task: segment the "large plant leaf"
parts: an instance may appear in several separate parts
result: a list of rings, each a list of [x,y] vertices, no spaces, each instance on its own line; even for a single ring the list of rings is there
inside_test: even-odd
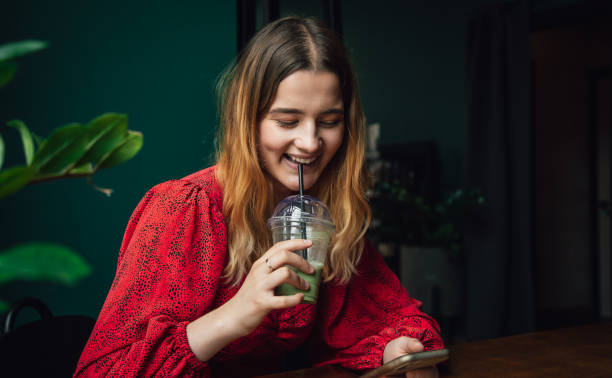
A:
[[[60,283],[68,285],[72,285],[81,279],[90,274],[91,268],[79,255],[69,248],[60,244],[45,242],[30,242],[15,246],[9,249],[0,252],[0,284],[15,280],[40,281],[47,281]]]
[[[68,144],[74,139],[75,135],[80,135],[82,128],[80,124],[76,123],[72,123],[58,128],[53,131],[50,137],[39,144],[39,148],[34,158],[33,165],[39,167],[44,165]]]
[[[109,168],[120,164],[130,159],[138,153],[143,144],[143,137],[142,133],[136,131],[128,130],[128,134],[123,143],[117,148],[104,160],[99,164],[98,169]]]
[[[9,61],[5,61],[7,62],[0,62],[0,88],[4,86],[10,82],[14,76],[17,68],[17,64],[15,62]]]
[[[105,159],[119,146],[124,142],[127,135],[127,116],[122,114],[108,113],[93,120],[86,126],[89,140],[87,151],[77,164],[78,166],[82,166],[83,164],[90,163],[95,166],[100,162]]]
[[[36,168],[29,166],[15,166],[0,173],[0,198],[4,197],[15,192],[27,184],[33,178],[36,173]]]
[[[38,171],[42,175],[61,175],[66,173],[73,168],[85,153],[86,151],[88,141],[88,137],[84,131],[80,136],[76,138],[53,158],[44,166]]]
[[[14,42],[5,44],[0,46],[0,62],[9,60],[35,52],[45,48],[49,45],[47,42],[36,40],[23,40],[25,41]]]
[[[51,175],[63,173],[76,164],[85,152],[88,140],[85,127],[77,123],[73,123],[62,127],[53,132],[49,138],[43,143],[34,157],[33,166],[37,167],[41,175]]]
[[[4,141],[1,134],[0,135],[0,171],[3,165],[5,153],[5,148]]]
[[[35,151],[33,139],[31,134],[25,123],[20,120],[12,120],[6,123],[8,126],[16,128],[20,133],[23,145],[26,160],[26,164],[29,165],[32,163]]]

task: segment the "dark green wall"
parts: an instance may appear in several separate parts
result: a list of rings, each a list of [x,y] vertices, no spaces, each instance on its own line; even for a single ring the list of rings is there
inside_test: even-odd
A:
[[[358,73],[363,104],[368,123],[381,123],[380,144],[433,140],[437,142],[442,170],[442,184],[446,190],[463,184],[463,159],[465,138],[465,55],[467,20],[475,5],[450,0],[442,1],[379,2],[358,1],[356,6],[344,6],[344,35]],[[487,3],[472,1],[467,3]]]
[[[214,94],[214,80],[236,54],[236,10],[234,1],[183,1],[174,3],[157,1],[120,1],[88,2],[72,1],[21,1],[3,5],[0,27],[0,43],[30,38],[50,41],[49,49],[21,59],[18,74],[13,82],[0,90],[0,129],[9,150],[9,165],[23,162],[21,148],[16,132],[3,126],[8,119],[19,118],[24,120],[34,132],[46,136],[52,128],[74,121],[85,122],[102,113],[111,111],[129,114],[129,128],[144,132],[144,146],[138,156],[124,165],[96,174],[94,181],[98,186],[115,188],[113,196],[108,198],[90,188],[83,179],[73,179],[30,186],[13,196],[0,200],[0,249],[25,241],[42,240],[61,242],[75,249],[93,265],[94,273],[73,289],[55,285],[16,283],[0,288],[0,297],[11,300],[27,296],[40,297],[48,303],[55,314],[82,313],[97,316],[114,275],[118,251],[129,216],[140,199],[151,186],[171,178],[178,178],[208,165],[211,160],[217,121]]]

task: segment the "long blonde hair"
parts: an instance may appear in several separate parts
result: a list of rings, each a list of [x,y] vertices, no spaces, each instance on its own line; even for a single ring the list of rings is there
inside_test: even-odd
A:
[[[272,243],[266,220],[272,213],[275,203],[272,179],[263,169],[257,153],[258,134],[257,123],[269,109],[281,81],[298,70],[327,71],[338,75],[343,98],[345,115],[345,131],[342,144],[310,192],[329,206],[336,227],[323,273],[324,281],[336,280],[346,284],[354,274],[363,250],[363,238],[371,219],[371,211],[365,196],[367,177],[364,166],[365,134],[364,120],[355,78],[347,52],[341,40],[330,30],[315,20],[287,17],[269,24],[258,33],[221,77],[218,86],[220,109],[219,147],[217,154],[217,177],[224,191],[223,210],[228,232],[228,260],[224,274],[228,281],[237,284],[246,274],[254,261],[270,248]]]

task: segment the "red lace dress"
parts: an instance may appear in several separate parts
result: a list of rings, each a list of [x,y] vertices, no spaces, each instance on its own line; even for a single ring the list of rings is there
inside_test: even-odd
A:
[[[358,266],[358,273],[348,285],[330,283],[322,285],[318,304],[303,304],[284,310],[272,311],[257,329],[247,336],[233,341],[207,362],[199,362],[188,346],[185,328],[188,323],[225,303],[237,292],[238,288],[225,285],[221,277],[226,259],[226,230],[222,210],[222,193],[211,167],[180,180],[174,180],[156,186],[147,193],[135,210],[128,224],[119,254],[116,276],[92,333],[79,361],[75,376],[211,376],[218,377],[255,375],[273,372],[286,353],[307,342],[314,365],[336,364],[355,370],[380,366],[384,348],[387,342],[401,335],[418,338],[428,350],[443,348],[437,322],[419,310],[420,302],[410,297],[373,247],[366,242],[365,252]]]

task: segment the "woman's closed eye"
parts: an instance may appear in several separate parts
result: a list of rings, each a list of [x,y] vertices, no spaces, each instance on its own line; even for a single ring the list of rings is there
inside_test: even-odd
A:
[[[318,121],[318,123],[321,127],[328,128],[332,128],[336,126],[341,124],[344,121],[341,119],[333,119],[331,120],[322,120]]]
[[[278,120],[275,120],[279,126],[286,128],[288,128],[296,126],[298,123],[298,121],[296,120],[282,120],[276,119]]]
[[[331,120],[321,120],[317,121],[317,125],[324,128],[331,128],[335,127],[343,122],[343,120],[341,119],[335,119]],[[280,126],[284,128],[292,128],[298,125],[301,122],[298,120],[291,120],[275,119],[274,121]]]

